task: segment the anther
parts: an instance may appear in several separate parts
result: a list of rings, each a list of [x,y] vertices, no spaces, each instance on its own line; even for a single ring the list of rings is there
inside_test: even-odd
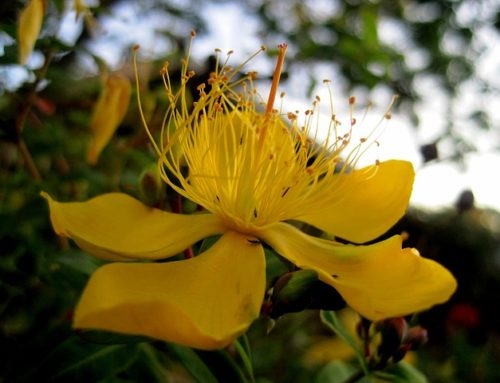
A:
[[[133,44],[132,50],[135,52],[139,50],[140,49],[140,45],[136,44],[134,46]]]
[[[356,96],[351,96],[349,99],[349,103],[350,105],[354,105],[356,100],[355,97]]]
[[[247,76],[248,74],[248,76],[251,80],[255,80],[257,78],[257,74],[259,74],[255,71],[251,71],[249,72],[248,72]]]

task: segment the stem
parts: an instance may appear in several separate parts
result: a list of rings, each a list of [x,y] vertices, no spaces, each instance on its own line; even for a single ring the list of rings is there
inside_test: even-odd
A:
[[[19,151],[24,161],[24,163],[28,172],[32,178],[36,181],[40,181],[42,180],[39,172],[27,147],[24,141],[20,136],[17,143]]]
[[[25,104],[21,108],[16,121],[16,127],[17,145],[22,158],[28,172],[35,181],[41,181],[41,176],[26,144],[21,135],[28,116],[32,107],[34,98],[36,94],[36,90],[41,81],[45,78],[53,55],[50,50],[47,55],[43,66],[40,71],[27,96]]]

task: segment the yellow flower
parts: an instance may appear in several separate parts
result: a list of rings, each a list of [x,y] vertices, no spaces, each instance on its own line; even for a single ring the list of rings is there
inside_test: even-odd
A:
[[[25,7],[20,12],[17,26],[18,46],[19,63],[22,65],[26,64],[33,50],[35,43],[38,38],[42,26],[44,11],[44,0],[29,0]]]
[[[129,80],[125,76],[118,74],[113,74],[108,77],[101,92],[93,111],[90,124],[90,129],[92,133],[92,138],[87,151],[87,162],[92,165],[96,164],[100,154],[122,121],[128,109],[131,93],[131,85]]]
[[[346,245],[308,235],[288,222],[292,220],[303,222],[357,243],[372,240],[386,231],[405,213],[411,191],[414,173],[411,163],[401,161],[389,161],[351,171],[358,158],[359,148],[345,158],[345,166],[340,166],[342,152],[350,138],[349,133],[339,138],[336,132],[339,123],[332,119],[329,138],[321,144],[314,144],[309,138],[314,112],[308,111],[305,126],[300,128],[294,115],[290,115],[291,126],[287,126],[272,108],[286,47],[282,45],[265,114],[256,110],[256,93],[252,86],[253,73],[238,78],[241,68],[231,69],[219,61],[207,84],[199,86],[200,98],[190,106],[186,101],[187,83],[194,73],[188,70],[188,59],[184,60],[180,89],[174,93],[166,67],[163,73],[170,104],[158,143],[147,129],[159,157],[159,168],[166,183],[180,194],[204,208],[204,212],[190,215],[174,214],[149,207],[122,193],[105,194],[85,202],[59,203],[42,193],[49,203],[52,223],[58,235],[70,237],[84,250],[97,257],[115,261],[98,269],[90,279],[75,311],[74,326],[78,328],[103,329],[125,333],[145,335],[202,349],[223,348],[245,331],[259,313],[265,291],[265,263],[263,242],[301,268],[316,270],[321,280],[337,289],[347,302],[362,315],[373,320],[404,315],[425,309],[447,300],[455,289],[456,283],[451,274],[436,262],[420,257],[415,249],[403,248],[400,235],[369,246]],[[222,235],[213,246],[194,258],[171,262],[126,263],[123,261],[163,259],[177,254],[202,239],[216,234]]]

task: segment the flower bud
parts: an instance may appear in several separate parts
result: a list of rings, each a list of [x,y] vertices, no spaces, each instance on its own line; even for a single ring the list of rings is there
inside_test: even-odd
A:
[[[272,305],[269,314],[272,318],[276,318],[286,313],[302,311],[306,309],[316,309],[337,310],[345,306],[345,302],[335,289],[319,280],[315,271],[311,270],[300,270],[283,274],[277,281],[274,286],[271,301]]]
[[[378,349],[378,352],[381,356],[390,357],[400,349],[401,345],[407,334],[408,330],[408,324],[404,318],[391,318],[385,320],[379,324],[380,332],[381,330],[382,339],[381,343]]]
[[[129,79],[122,75],[118,74],[110,75],[105,83],[98,100],[94,108],[91,120],[90,127],[92,134],[92,138],[87,153],[87,162],[92,165],[96,164],[101,152],[109,141],[122,121],[128,108],[131,94],[131,85]]]
[[[19,64],[25,65],[31,55],[32,51],[40,33],[44,14],[44,0],[29,0],[25,7],[21,11],[19,15],[17,28]]]
[[[423,345],[428,342],[428,331],[421,326],[416,326],[409,329],[404,339],[404,343],[408,345],[412,350],[416,350]]]
[[[141,174],[139,178],[139,190],[141,199],[146,205],[151,206],[158,206],[163,196],[164,192],[164,187],[165,185],[162,181],[158,173],[158,170],[155,164],[153,164],[146,168]]]

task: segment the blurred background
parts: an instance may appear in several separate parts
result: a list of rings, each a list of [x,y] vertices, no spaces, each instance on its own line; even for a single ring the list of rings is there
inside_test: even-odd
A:
[[[399,96],[374,155],[377,159],[399,158],[413,161],[417,174],[410,210],[390,233],[409,233],[408,246],[416,246],[423,255],[437,260],[452,271],[460,285],[451,301],[418,316],[418,322],[429,330],[429,341],[411,360],[432,382],[500,382],[500,322],[496,308],[500,298],[500,188],[499,183],[500,155],[500,0],[415,0],[397,1],[275,0],[219,1],[171,0],[106,1],[46,0],[42,29],[26,65],[18,65],[17,21],[26,1],[5,1],[0,3],[0,350],[5,357],[0,362],[0,382],[42,381],[163,382],[203,381],[184,371],[185,363],[200,363],[200,370],[209,365],[218,381],[238,381],[228,372],[223,353],[199,353],[174,346],[102,341],[106,346],[83,342],[71,329],[71,311],[89,274],[100,264],[53,234],[46,207],[38,193],[44,189],[60,200],[82,200],[110,190],[141,196],[141,176],[156,162],[142,127],[134,90],[126,115],[95,165],[86,162],[86,151],[93,132],[89,129],[93,108],[108,75],[118,73],[134,82],[130,48],[139,43],[139,70],[143,107],[152,127],[160,126],[166,101],[159,69],[169,59],[174,78],[179,72],[178,60],[185,54],[191,30],[197,31],[192,50],[193,67],[201,78],[207,77],[213,65],[214,49],[234,50],[229,61],[234,68],[265,44],[269,49],[247,67],[259,73],[258,89],[265,96],[274,66],[274,47],[283,41],[289,44],[281,88],[285,91],[284,111],[307,110],[317,94],[327,101],[324,79],[332,80],[334,109],[340,120],[349,121],[349,96],[356,96],[355,113],[366,133],[384,113],[394,95]],[[323,357],[312,360],[308,353],[323,330],[314,318],[315,312],[301,312],[280,319],[267,337],[265,320],[255,323],[250,334],[255,376],[259,382],[335,382],[330,361]],[[323,102],[321,112],[330,113],[328,102]]]

